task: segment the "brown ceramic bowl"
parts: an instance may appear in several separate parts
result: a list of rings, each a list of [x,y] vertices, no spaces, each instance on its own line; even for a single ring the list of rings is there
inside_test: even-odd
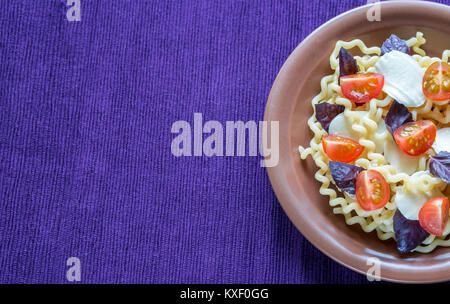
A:
[[[381,22],[368,22],[366,15],[369,6],[360,7],[345,13],[324,24],[303,41],[293,52],[284,64],[275,81],[269,96],[265,112],[265,121],[279,121],[280,130],[280,161],[277,166],[267,169],[269,178],[280,203],[290,219],[306,238],[324,253],[336,261],[355,271],[365,274],[369,267],[367,263],[368,258],[375,257],[381,260],[381,276],[384,280],[396,282],[437,282],[450,280],[450,248],[437,247],[433,252],[426,254],[419,253],[401,254],[397,251],[395,240],[382,241],[378,239],[375,232],[368,234],[364,232],[358,224],[351,226],[346,225],[342,215],[334,215],[326,197],[319,194],[319,183],[313,178],[317,168],[309,156],[306,162],[299,158],[298,145],[308,146],[312,135],[306,121],[312,114],[311,100],[320,90],[319,82],[322,77],[333,72],[329,66],[329,57],[337,40],[349,40],[353,38],[360,38],[369,46],[381,46],[384,40],[394,33],[403,38],[413,37],[417,31],[423,32],[427,42],[423,47],[429,55],[440,56],[450,41],[450,7],[423,1],[394,1],[381,3]]]

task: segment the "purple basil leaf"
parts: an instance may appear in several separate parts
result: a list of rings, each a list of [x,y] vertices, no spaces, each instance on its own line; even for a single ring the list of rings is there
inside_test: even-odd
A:
[[[340,190],[346,192],[350,194],[355,194],[356,192],[355,187],[356,179],[360,172],[364,170],[362,167],[357,166],[335,161],[329,161],[329,166],[333,179]]]
[[[429,168],[432,175],[439,177],[444,181],[447,183],[450,183],[450,153],[445,151],[441,151],[441,152],[434,156],[431,156],[430,161]]]
[[[347,50],[341,47],[340,51],[339,52],[339,65],[340,77],[348,75],[356,74],[359,70],[356,60],[353,57]]]
[[[420,225],[419,221],[413,220],[409,220],[403,216],[399,210],[397,209],[394,215],[393,221],[395,237],[397,242],[397,249],[402,253],[406,253],[411,251],[421,244],[429,235]]]
[[[346,49],[341,47],[340,51],[339,52],[339,63],[340,77],[344,76],[349,75],[355,74],[359,72],[359,68],[356,61],[353,57]],[[365,103],[359,103],[355,102],[356,106],[360,106],[361,105]],[[339,78],[339,82],[340,84],[340,80]]]
[[[386,116],[385,120],[386,126],[390,133],[393,135],[396,130],[402,125],[413,121],[412,115],[409,111],[407,107],[401,104],[394,100]]]
[[[320,103],[315,105],[316,118],[323,128],[324,129],[328,132],[329,126],[332,120],[339,114],[343,112],[344,112],[345,108],[343,105],[332,104],[328,103],[324,102],[326,103]]]
[[[381,48],[381,55],[383,55],[387,53],[395,50],[408,54],[410,54],[410,49],[406,43],[406,41],[393,34],[383,43],[383,44]]]

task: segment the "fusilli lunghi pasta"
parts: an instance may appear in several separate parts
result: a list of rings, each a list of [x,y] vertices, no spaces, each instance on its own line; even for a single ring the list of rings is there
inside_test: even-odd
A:
[[[417,159],[417,171],[412,174],[398,171],[396,167],[390,164],[379,145],[392,136],[386,128],[380,128],[393,101],[386,93],[356,108],[350,100],[343,96],[339,82],[339,61],[338,56],[341,48],[347,49],[358,48],[363,56],[354,56],[361,72],[375,72],[375,65],[381,57],[381,47],[368,47],[359,39],[349,41],[338,41],[330,57],[330,67],[335,72],[322,78],[320,84],[320,93],[312,99],[312,103],[314,114],[309,118],[307,123],[313,134],[309,147],[299,147],[300,157],[304,159],[311,155],[318,168],[314,176],[321,184],[319,191],[322,195],[329,197],[329,203],[334,213],[343,215],[347,224],[352,225],[359,224],[364,232],[376,231],[378,238],[382,240],[387,240],[395,237],[393,225],[393,218],[397,207],[394,199],[398,191],[405,190],[423,193],[436,189],[444,193],[448,193],[448,184],[428,172],[429,155],[434,153],[432,149]],[[389,185],[391,193],[391,200],[382,208],[371,211],[366,211],[361,208],[355,197],[344,192],[338,192],[330,187],[334,182],[329,167],[329,158],[322,148],[322,137],[328,133],[316,118],[315,105],[324,102],[345,106],[343,113],[345,118],[350,124],[353,132],[358,135],[360,145],[366,148],[354,164],[365,169],[375,169],[383,175]],[[417,108],[409,108],[414,120],[426,119],[434,122],[438,128],[448,127],[450,123],[450,110],[447,101],[439,102],[428,100],[423,105]],[[448,62],[450,50],[443,51],[442,58],[429,57],[421,47],[426,41],[422,33],[418,32],[416,36],[405,41],[411,51],[413,57],[424,70],[434,62],[439,61]],[[415,251],[425,253],[432,251],[438,246],[450,246],[450,225],[448,221],[442,237],[430,235]]]

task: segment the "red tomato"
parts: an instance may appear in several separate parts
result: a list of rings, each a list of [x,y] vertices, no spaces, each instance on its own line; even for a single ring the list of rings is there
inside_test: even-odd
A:
[[[322,143],[324,151],[331,160],[340,162],[349,163],[357,159],[361,154],[364,150],[364,147],[357,142],[349,138],[341,136],[335,135],[330,135],[322,137]]]
[[[394,133],[394,138],[400,148],[407,154],[412,156],[416,156],[420,155],[424,153],[430,149],[435,140],[436,136],[436,127],[432,121],[426,120],[421,120],[423,121],[411,122],[406,124],[398,128]]]
[[[450,65],[445,62],[436,62],[429,66],[424,75],[423,80],[423,92],[426,97],[431,100],[440,101],[450,99]]]
[[[377,97],[382,91],[384,84],[384,76],[380,74],[376,73],[356,73],[358,74],[349,75],[340,77],[340,82],[341,90],[344,96],[350,100],[357,103],[367,103],[373,98]]]
[[[442,236],[444,230],[448,220],[449,212],[449,199],[446,197],[436,197],[427,201],[422,207],[419,212],[419,221],[422,228],[431,234],[438,236]]]
[[[358,202],[362,209],[369,211],[379,209],[386,205],[390,198],[390,190],[389,186],[387,182],[382,174],[375,170],[366,170],[361,172],[358,176],[356,180],[356,197]]]

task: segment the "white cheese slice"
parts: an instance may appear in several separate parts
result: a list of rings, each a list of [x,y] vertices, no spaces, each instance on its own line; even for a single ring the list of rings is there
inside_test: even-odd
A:
[[[384,84],[383,91],[385,92],[391,97],[407,107],[419,107],[425,103],[425,98],[422,91],[422,83],[424,71],[417,62],[410,55],[397,51],[392,51],[382,56],[375,65],[376,71],[384,76]]]
[[[436,152],[437,153],[444,151],[450,152],[450,128],[443,128],[436,131],[436,138],[434,143],[432,147]]]
[[[385,158],[389,164],[393,166],[397,171],[397,173],[405,173],[411,175],[416,172],[419,166],[420,157],[409,156],[401,150],[391,137],[384,142],[384,154]]]
[[[349,120],[344,115],[344,113],[341,113],[335,117],[331,122],[329,128],[329,132],[327,132],[331,135],[339,135],[341,136],[350,138],[356,141],[359,141],[359,137],[360,137],[358,133],[352,129],[352,126]],[[362,112],[367,113],[366,111],[362,111]]]
[[[439,190],[435,189],[432,191],[425,193],[415,192],[403,189],[404,188],[396,193],[394,201],[397,207],[404,217],[410,220],[418,220],[419,211],[424,204],[430,199],[434,197],[444,196]]]

